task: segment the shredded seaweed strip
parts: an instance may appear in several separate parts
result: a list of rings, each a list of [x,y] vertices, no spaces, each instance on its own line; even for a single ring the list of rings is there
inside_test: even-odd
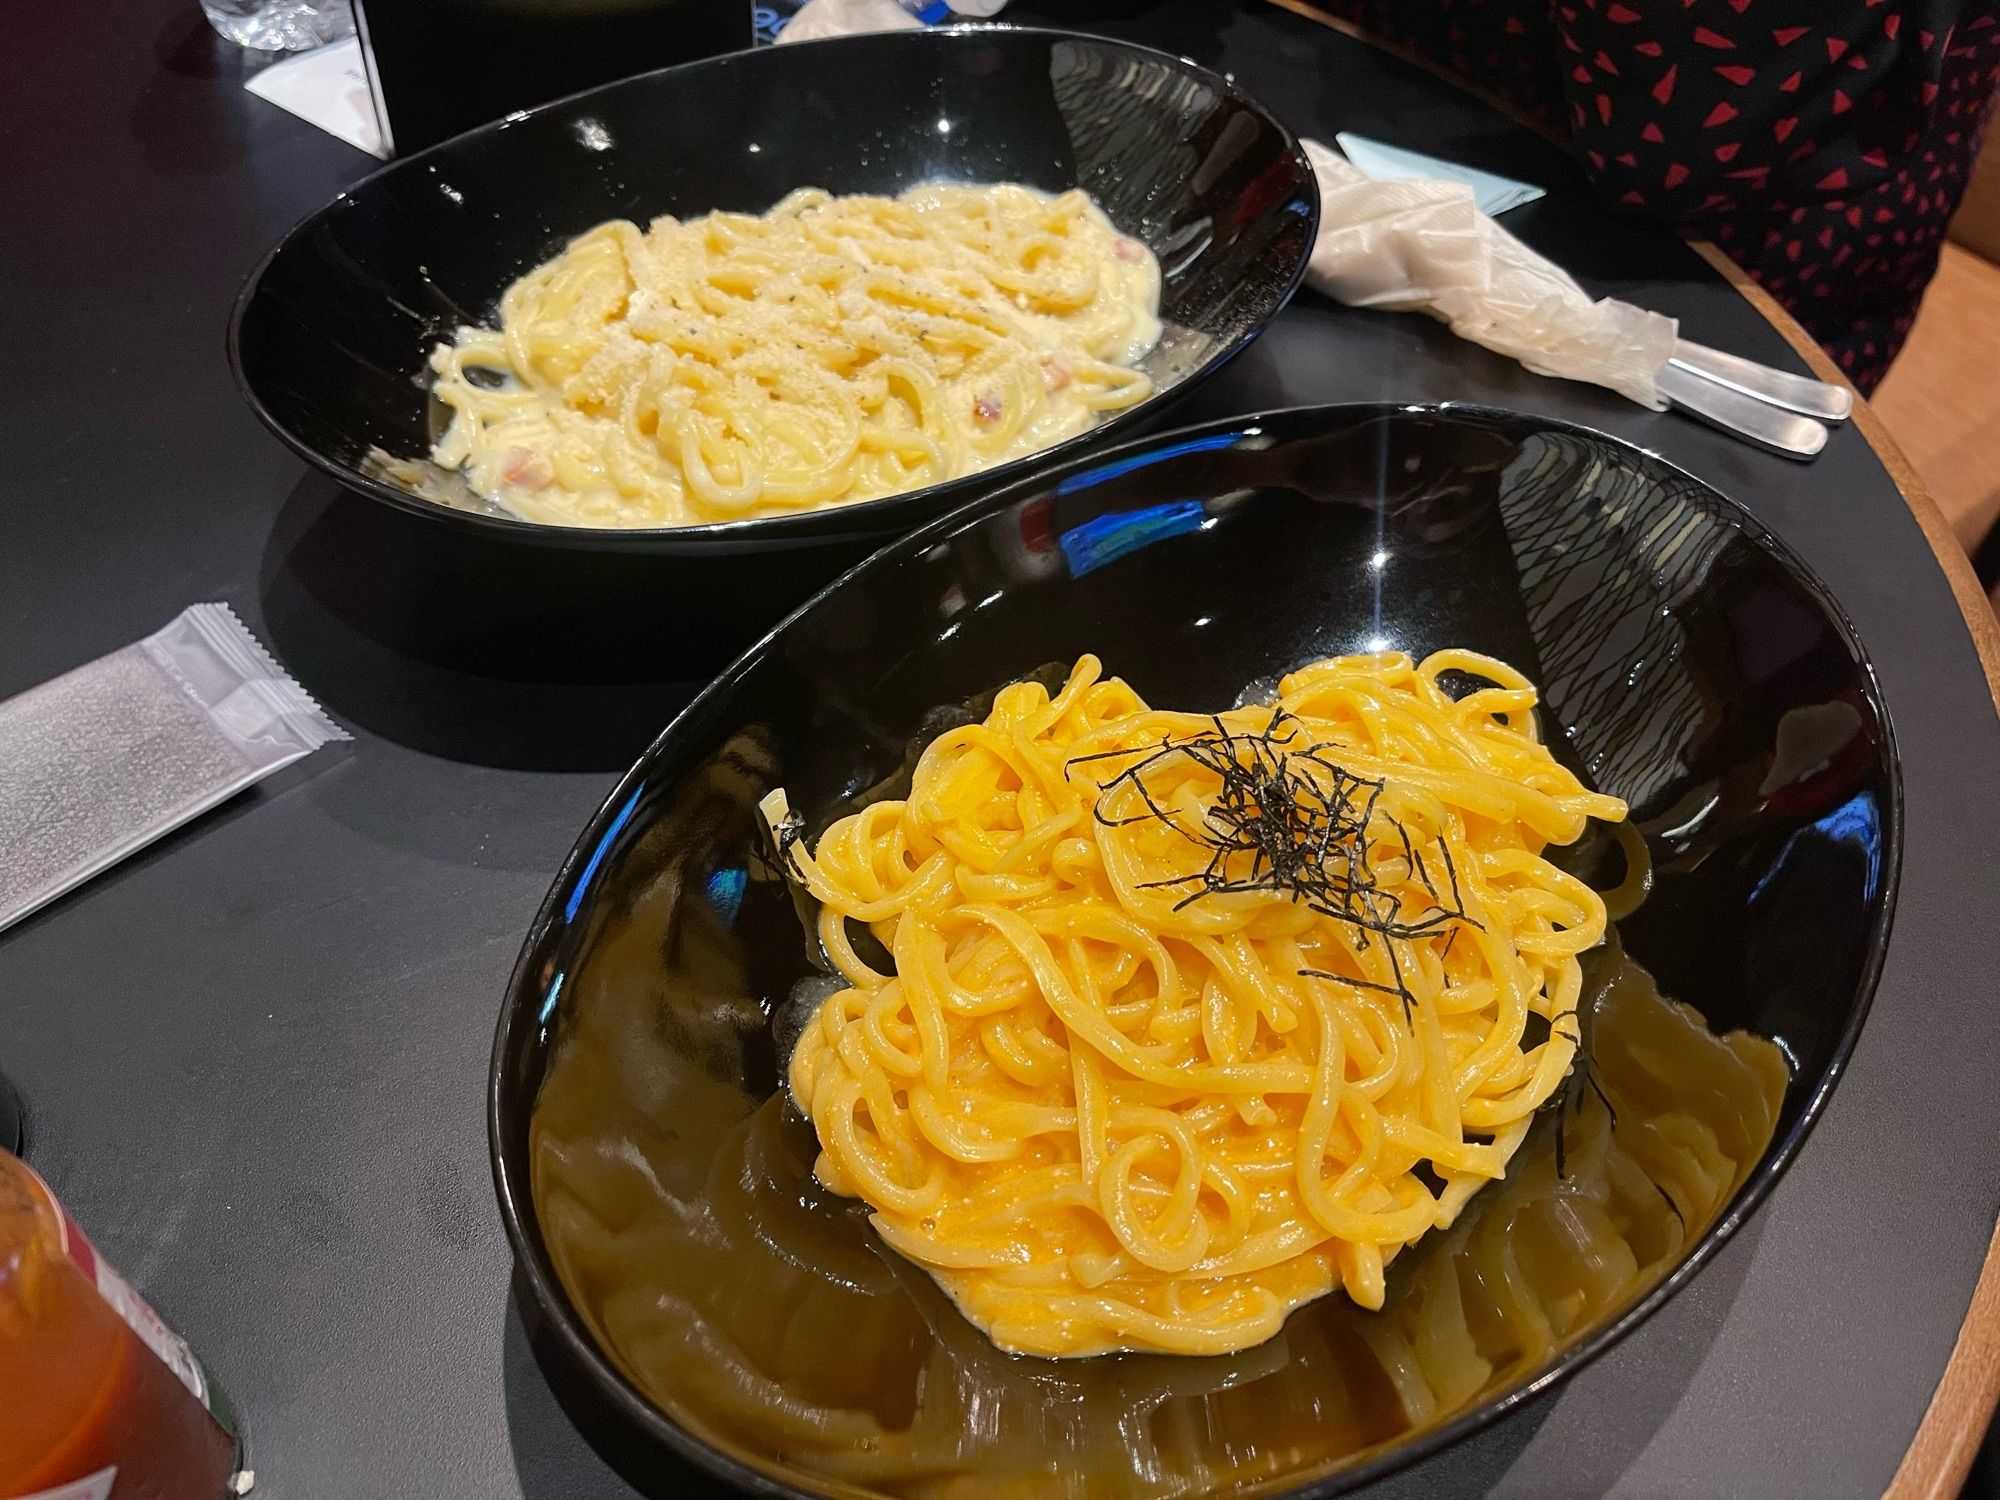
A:
[[[1157,819],[1210,854],[1203,868],[1147,886],[1190,888],[1174,909],[1217,894],[1276,892],[1355,929],[1359,951],[1381,940],[1395,981],[1390,985],[1306,968],[1299,973],[1398,996],[1410,1024],[1414,999],[1405,981],[1397,943],[1446,933],[1446,953],[1459,925],[1480,925],[1466,913],[1451,855],[1442,838],[1438,842],[1447,881],[1440,888],[1403,823],[1378,806],[1386,783],[1352,772],[1303,739],[1303,725],[1280,710],[1262,731],[1230,731],[1217,716],[1210,731],[1163,739],[1157,747],[1133,747],[1072,758],[1068,767],[1095,760],[1139,757],[1101,785],[1093,816],[1105,828]],[[1178,756],[1216,776],[1221,786],[1196,833],[1177,822],[1153,797],[1146,775]],[[1420,916],[1406,917],[1403,898],[1379,882],[1370,843],[1382,842],[1383,824],[1407,860],[1412,877],[1429,896],[1433,907]],[[1125,788],[1135,795],[1145,810],[1114,817],[1109,810]]]
[[[775,844],[775,856],[778,869],[785,875],[803,881],[803,870],[797,861],[796,848],[805,838],[805,820],[796,810],[790,811],[772,828]]]
[[[1378,806],[1385,784],[1343,768],[1323,749],[1301,742],[1303,725],[1281,710],[1262,731],[1231,731],[1216,717],[1209,732],[1162,739],[1159,744],[1074,757],[1064,769],[1092,761],[1138,757],[1101,785],[1093,816],[1105,828],[1157,820],[1209,853],[1205,866],[1184,876],[1148,883],[1149,888],[1189,886],[1175,910],[1211,895],[1257,891],[1282,893],[1356,929],[1358,950],[1382,940],[1394,978],[1392,985],[1308,968],[1299,973],[1399,997],[1407,1024],[1413,1024],[1414,997],[1406,983],[1396,943],[1444,933],[1439,959],[1447,958],[1461,926],[1480,927],[1467,912],[1448,842],[1436,840],[1444,878],[1436,881],[1406,826]],[[1587,1093],[1596,1093],[1616,1129],[1617,1113],[1602,1085],[1576,1016],[1570,1014],[1556,1024],[1576,1048],[1569,1075],[1543,1108],[1556,1116],[1555,1166],[1558,1179],[1567,1179],[1567,1121],[1581,1112]],[[1178,756],[1214,774],[1222,786],[1197,831],[1190,831],[1155,800],[1146,776]],[[1418,918],[1405,919],[1402,898],[1379,883],[1370,852],[1384,825],[1434,907]],[[1137,797],[1144,810],[1114,817],[1108,810],[1124,788]]]
[[[1555,1169],[1558,1180],[1567,1179],[1566,1144],[1569,1119],[1581,1114],[1587,1093],[1595,1093],[1605,1110],[1612,1128],[1617,1128],[1617,1112],[1599,1080],[1594,1054],[1586,1047],[1577,1013],[1573,1013],[1559,1019],[1572,1025],[1569,1031],[1558,1031],[1552,1026],[1552,1033],[1570,1039],[1575,1047],[1570,1070],[1560,1087],[1540,1109],[1554,1113],[1556,1122]]]

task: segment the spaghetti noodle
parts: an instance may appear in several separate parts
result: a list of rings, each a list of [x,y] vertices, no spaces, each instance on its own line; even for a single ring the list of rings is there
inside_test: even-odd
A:
[[[1086,655],[1054,697],[1033,682],[1003,688],[985,722],[945,732],[920,757],[908,799],[879,802],[831,826],[807,855],[778,791],[764,802],[793,872],[820,903],[820,941],[850,987],[823,1002],[790,1059],[791,1094],[817,1130],[821,1182],[867,1203],[884,1242],[925,1269],[1002,1349],[1058,1357],[1125,1349],[1204,1355],[1268,1339],[1292,1309],[1339,1286],[1363,1308],[1383,1306],[1385,1267],[1400,1249],[1453,1221],[1479,1187],[1497,1178],[1569,1071],[1578,1041],[1579,956],[1606,932],[1603,899],[1541,856],[1582,836],[1588,819],[1623,820],[1624,804],[1586,789],[1536,738],[1533,685],[1503,662],[1449,650],[1417,663],[1400,653],[1330,658],[1284,678],[1275,701],[1208,717],[1154,710]],[[894,962],[871,962],[855,927],[870,931]]]
[[[471,489],[530,521],[585,527],[658,527],[732,520],[865,500],[954,478],[1054,444],[1151,395],[1152,380],[1133,367],[1158,341],[1159,265],[1142,244],[1122,236],[1080,189],[1049,197],[1016,185],[919,187],[895,199],[798,190],[762,216],[717,212],[690,220],[600,224],[505,290],[497,329],[464,328],[433,352],[434,392],[453,414],[432,455],[443,468],[463,471]]]

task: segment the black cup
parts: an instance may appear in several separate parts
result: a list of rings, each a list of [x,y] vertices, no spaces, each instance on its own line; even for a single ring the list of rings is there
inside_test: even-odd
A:
[[[370,79],[385,137],[399,154],[421,149],[467,129],[616,78],[746,48],[752,41],[752,9],[747,0],[447,0],[354,0],[357,21],[370,61]]]

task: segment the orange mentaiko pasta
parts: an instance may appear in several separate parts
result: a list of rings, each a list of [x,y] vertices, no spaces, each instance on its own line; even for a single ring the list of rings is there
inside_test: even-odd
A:
[[[820,903],[820,941],[846,983],[805,1026],[790,1061],[791,1093],[818,1133],[820,1181],[869,1205],[882,1240],[929,1273],[1004,1350],[1061,1358],[1126,1349],[1209,1355],[1261,1343],[1296,1306],[1340,1287],[1363,1308],[1383,1305],[1385,1267],[1401,1248],[1452,1222],[1479,1187],[1502,1176],[1532,1119],[1568,1075],[1577,1045],[1578,957],[1606,932],[1603,899],[1542,856],[1626,807],[1585,787],[1537,738],[1534,686],[1504,662],[1451,650],[1418,662],[1398,653],[1329,658],[1283,678],[1274,701],[1207,716],[1154,710],[1086,655],[1054,696],[1033,682],[1003,688],[984,722],[945,732],[922,753],[908,798],[878,802],[828,828],[811,853],[790,839],[789,868]],[[858,923],[894,960],[885,973],[856,949]],[[764,804],[774,827],[791,821],[780,791]]]

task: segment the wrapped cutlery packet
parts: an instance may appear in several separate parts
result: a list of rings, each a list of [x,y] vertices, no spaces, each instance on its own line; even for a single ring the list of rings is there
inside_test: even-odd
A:
[[[1457,335],[1511,357],[1536,373],[1597,383],[1657,411],[1669,406],[1656,381],[1676,351],[1677,325],[1674,319],[1609,297],[1593,301],[1567,273],[1528,247],[1479,209],[1472,185],[1437,179],[1373,180],[1340,154],[1314,140],[1302,142],[1320,189],[1323,217],[1305,280],[1313,289],[1351,306],[1425,312],[1448,324]]]
[[[0,703],[0,911],[1,930],[215,805],[327,743],[349,738],[277,664],[225,604],[195,604],[156,633]]]

